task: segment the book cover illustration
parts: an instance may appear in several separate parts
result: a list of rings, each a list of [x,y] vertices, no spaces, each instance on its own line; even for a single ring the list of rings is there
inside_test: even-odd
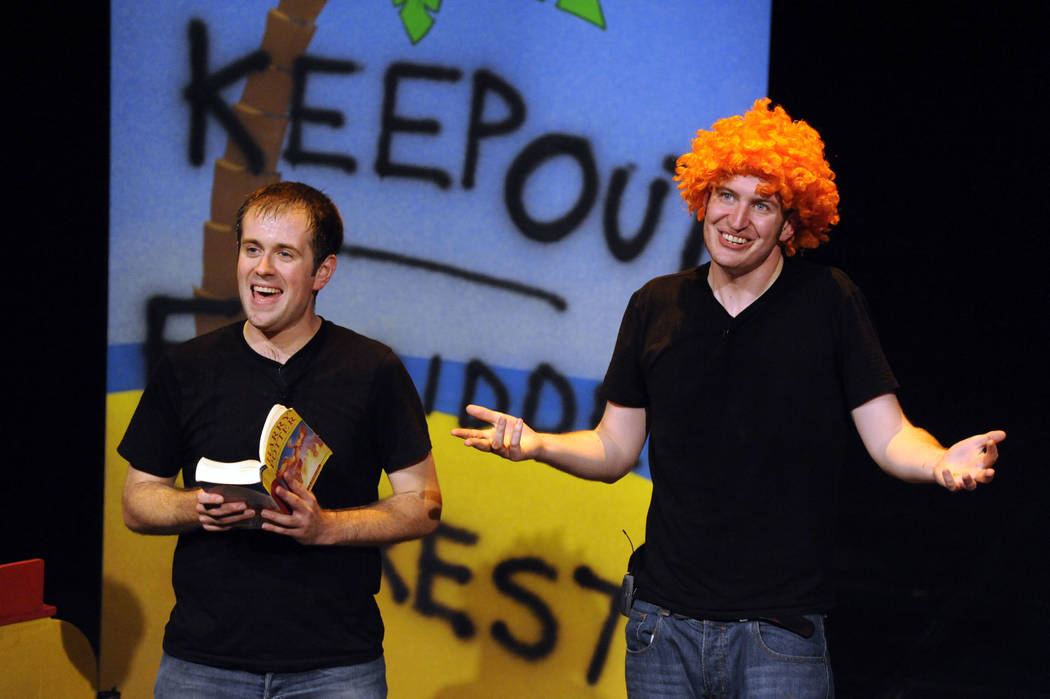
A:
[[[221,462],[202,457],[196,466],[195,481],[208,491],[221,494],[228,501],[244,501],[252,510],[273,509],[288,514],[290,510],[285,503],[272,493],[277,483],[290,490],[289,484],[294,481],[302,483],[308,490],[312,488],[323,466],[332,453],[321,437],[310,427],[294,409],[277,404],[273,406],[264,422],[259,445],[259,460],[247,460],[236,462]],[[246,527],[257,528],[262,524],[258,514]]]
[[[289,489],[292,481],[301,482],[308,490],[312,488],[324,464],[333,453],[317,433],[313,431],[294,409],[284,409],[277,416],[271,428],[263,433],[266,437],[264,452],[264,469],[261,476],[264,487],[272,494],[274,481]],[[281,510],[285,512],[289,511],[278,498],[274,498]],[[271,416],[275,414],[272,409]]]

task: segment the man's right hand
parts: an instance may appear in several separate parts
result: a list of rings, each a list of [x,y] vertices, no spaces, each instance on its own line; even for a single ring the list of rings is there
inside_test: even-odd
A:
[[[492,427],[483,429],[456,428],[451,431],[452,435],[464,440],[464,445],[473,447],[480,451],[492,453],[513,461],[518,461],[537,458],[542,446],[542,437],[523,422],[524,419],[495,411],[482,406],[472,404],[465,407],[469,415],[492,425]]]
[[[607,402],[602,419],[596,428],[567,433],[537,433],[519,418],[476,405],[468,405],[465,410],[468,414],[492,425],[484,429],[455,428],[451,434],[464,440],[464,444],[484,452],[490,452],[513,461],[531,459],[545,463],[577,477],[611,483],[626,475],[636,464],[646,437],[646,412],[644,408],[630,408]]]
[[[197,494],[197,512],[201,526],[207,531],[227,531],[237,528],[244,528],[245,524],[253,519],[256,514],[254,510],[248,509],[244,502],[236,501],[225,502],[222,495],[201,490]]]

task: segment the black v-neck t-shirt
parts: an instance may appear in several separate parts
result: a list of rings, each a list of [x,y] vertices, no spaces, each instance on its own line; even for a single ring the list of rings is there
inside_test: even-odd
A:
[[[898,385],[885,359],[860,292],[841,271],[789,258],[774,285],[734,318],[715,299],[707,280],[708,265],[653,280],[631,296],[603,386],[605,399],[624,406],[646,408],[649,431],[649,461],[653,492],[647,519],[646,546],[634,567],[640,598],[694,618],[733,619],[826,611],[833,599],[825,574],[832,548],[837,483],[852,424],[849,411],[875,397],[896,391]]]
[[[117,451],[136,469],[165,478],[182,472],[186,486],[193,486],[196,462],[202,456],[223,462],[258,458],[262,424],[275,402],[294,408],[333,450],[312,490],[322,507],[333,509],[361,506],[376,502],[381,471],[391,472],[423,461],[431,448],[425,416],[414,385],[401,362],[388,346],[326,321],[312,339],[283,365],[253,351],[244,339],[240,322],[199,337],[170,350],[152,375]],[[171,571],[176,603],[165,631],[164,650],[179,659],[223,668],[256,672],[291,672],[372,661],[382,654],[383,625],[374,597],[380,585],[380,557],[377,547],[304,546],[289,537],[254,529],[214,533],[201,530],[179,535]]]

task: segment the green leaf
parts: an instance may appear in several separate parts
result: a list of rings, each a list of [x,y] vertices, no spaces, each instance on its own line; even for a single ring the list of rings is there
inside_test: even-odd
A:
[[[556,7],[562,10],[594,24],[602,29],[606,28],[600,0],[559,0]]]
[[[440,10],[441,0],[393,0],[393,6],[400,7],[399,16],[413,44],[416,44],[424,38],[434,24],[434,20],[428,10],[436,13]]]

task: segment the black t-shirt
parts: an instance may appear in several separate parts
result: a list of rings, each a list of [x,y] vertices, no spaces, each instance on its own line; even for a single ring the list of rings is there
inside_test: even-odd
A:
[[[182,470],[185,485],[193,486],[196,463],[202,455],[222,462],[256,458],[263,421],[275,402],[294,408],[334,451],[312,489],[321,506],[332,509],[366,505],[376,501],[381,470],[391,472],[420,462],[431,450],[426,421],[416,390],[399,359],[387,346],[326,321],[310,341],[283,365],[255,353],[245,342],[239,322],[175,347],[161,362],[145,390],[118,451],[136,469],[167,478]],[[218,667],[259,672],[289,672],[372,661],[382,653],[383,626],[374,597],[380,585],[380,557],[376,547],[304,546],[288,537],[258,530],[211,533],[200,530],[179,536],[171,572],[176,603],[165,631],[164,650],[177,658]]]
[[[837,480],[852,427],[849,411],[877,396],[895,391],[898,386],[884,357],[860,292],[842,272],[789,258],[775,284],[734,319],[718,302],[707,283],[708,265],[652,280],[632,296],[603,386],[605,399],[625,406],[647,408],[653,493],[648,515],[646,547],[634,566],[640,598],[694,618],[729,619],[826,611],[833,599],[824,575],[832,548]]]

